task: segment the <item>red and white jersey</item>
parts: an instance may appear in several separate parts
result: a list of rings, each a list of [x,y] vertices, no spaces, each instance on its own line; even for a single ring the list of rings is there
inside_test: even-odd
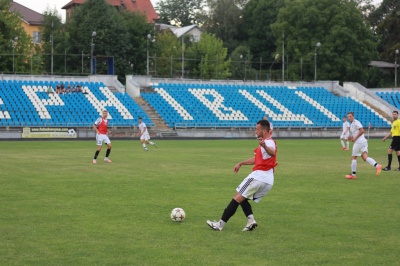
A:
[[[263,147],[259,146],[254,150],[255,157],[255,161],[253,169],[253,171],[262,171],[263,173],[259,175],[256,175],[255,178],[256,179],[262,182],[267,183],[272,185],[274,182],[274,169],[277,165],[276,161],[277,147],[275,142],[273,139],[269,138],[270,139],[265,139],[264,142],[266,146],[275,150],[275,156],[273,156],[269,155]]]
[[[101,117],[97,119],[94,124],[97,128],[100,134],[106,135],[108,131],[108,124],[109,120],[107,119],[103,119],[103,117]]]

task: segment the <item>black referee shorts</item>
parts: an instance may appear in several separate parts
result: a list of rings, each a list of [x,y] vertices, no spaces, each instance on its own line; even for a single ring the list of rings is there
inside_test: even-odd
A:
[[[392,139],[392,141],[389,147],[389,149],[396,150],[394,151],[399,151],[400,149],[400,136],[394,136]]]

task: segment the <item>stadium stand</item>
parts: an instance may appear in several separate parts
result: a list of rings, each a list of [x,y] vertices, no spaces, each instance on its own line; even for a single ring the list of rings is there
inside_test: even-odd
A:
[[[370,125],[376,127],[386,127],[391,124],[385,118],[365,104],[352,97],[337,96],[322,87],[300,87],[278,86],[211,84],[165,83],[153,84],[153,92],[142,93],[142,97],[150,104],[167,123],[171,127],[251,127],[266,114],[276,127],[342,127],[342,122],[341,118],[350,111],[354,111],[357,119],[365,125]]]
[[[110,126],[136,126],[138,116],[142,117],[144,122],[149,126],[154,126],[154,124],[142,109],[129,95],[122,93],[114,93],[102,83],[96,82],[84,82],[40,81],[7,80],[0,82],[0,126],[91,126],[95,120],[99,117],[103,109],[108,109],[110,116]],[[53,88],[62,83],[73,86],[83,85],[83,93],[50,94],[46,93],[48,86],[52,86]]]
[[[400,94],[399,92],[395,92],[391,91],[393,92],[376,92],[375,94],[382,99],[390,104],[394,106],[398,109],[400,109]]]

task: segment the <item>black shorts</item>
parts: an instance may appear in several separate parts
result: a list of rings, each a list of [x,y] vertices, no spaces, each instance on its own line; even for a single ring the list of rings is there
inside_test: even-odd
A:
[[[392,139],[392,141],[389,147],[389,149],[396,150],[394,151],[399,151],[400,149],[400,136],[394,136]]]

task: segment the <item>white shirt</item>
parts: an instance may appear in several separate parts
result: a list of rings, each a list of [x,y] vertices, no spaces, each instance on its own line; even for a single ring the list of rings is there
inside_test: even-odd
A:
[[[350,127],[350,123],[347,121],[343,123],[343,128],[342,132],[344,135],[345,131],[347,134],[349,132],[346,132],[346,130]]]
[[[358,120],[354,119],[350,126],[350,134],[352,137],[356,137],[359,133],[359,130],[364,127],[362,125]],[[357,138],[358,139],[353,142],[358,144],[367,142],[367,140],[364,135],[363,133],[362,135]]]
[[[138,126],[141,133],[142,134],[148,134],[147,128],[145,123],[143,122],[141,122]]]

